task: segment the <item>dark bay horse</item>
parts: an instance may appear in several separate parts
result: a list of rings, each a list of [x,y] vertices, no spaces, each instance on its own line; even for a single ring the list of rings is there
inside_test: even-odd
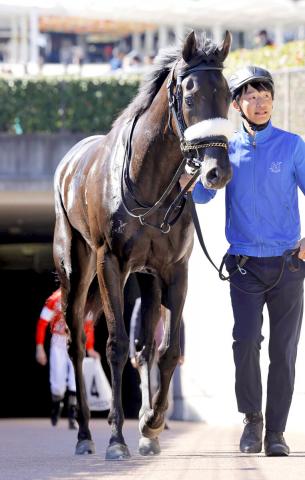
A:
[[[123,289],[130,272],[142,272],[140,284],[144,333],[137,346],[142,388],[142,403],[139,426],[141,435],[139,449],[142,454],[159,453],[158,436],[163,429],[169,383],[180,354],[179,339],[180,321],[186,295],[188,262],[193,244],[193,230],[189,205],[180,194],[179,177],[184,170],[186,162],[207,187],[216,189],[224,187],[231,177],[227,146],[230,127],[227,118],[230,96],[226,81],[222,73],[223,63],[230,49],[231,37],[227,31],[223,43],[219,47],[203,36],[199,38],[192,32],[186,38],[181,49],[167,50],[162,54],[134,100],[116,121],[108,135],[90,137],[78,143],[66,155],[58,167],[55,176],[56,223],[54,241],[54,258],[62,289],[62,307],[71,335],[70,353],[75,368],[77,389],[79,430],[76,454],[95,452],[89,428],[89,416],[82,373],[82,361],[85,353],[83,323],[89,288],[94,292],[93,299],[104,311],[108,328],[107,357],[111,370],[113,398],[108,420],[112,431],[106,454],[106,459],[120,459],[130,457],[122,432],[124,418],[121,399],[122,371],[128,357],[128,340],[123,317]],[[149,372],[154,348],[154,329],[159,319],[161,303],[167,308],[166,334],[159,351],[160,388],[151,400]]]

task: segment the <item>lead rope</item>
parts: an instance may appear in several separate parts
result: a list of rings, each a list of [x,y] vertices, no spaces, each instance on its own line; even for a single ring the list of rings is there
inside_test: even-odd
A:
[[[195,205],[192,197],[192,193],[188,191],[187,195],[187,199],[190,206],[191,212],[192,217],[195,229],[197,234],[198,240],[203,251],[208,260],[217,271],[220,279],[224,281],[228,281],[232,286],[243,293],[251,295],[260,295],[268,292],[277,286],[281,280],[283,275],[286,261],[288,257],[292,257],[298,253],[299,248],[294,249],[285,251],[282,256],[282,263],[280,272],[278,277],[274,283],[270,286],[263,290],[258,292],[251,292],[244,289],[238,286],[231,281],[231,279],[238,271],[242,274],[246,274],[246,270],[242,267],[244,267],[249,258],[248,256],[241,256],[240,260],[237,265],[237,267],[230,275],[226,276],[222,273],[223,268],[228,254],[226,253],[223,258],[220,267],[218,268],[211,258],[207,250],[203,237]],[[294,271],[298,270],[296,268]]]

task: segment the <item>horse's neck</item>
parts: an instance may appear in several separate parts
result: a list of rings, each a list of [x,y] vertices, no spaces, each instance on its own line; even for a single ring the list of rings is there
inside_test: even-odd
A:
[[[131,164],[131,174],[137,190],[144,196],[149,199],[163,191],[165,186],[167,186],[182,159],[178,139],[170,131],[168,127],[168,104],[166,86],[164,85],[157,94],[149,109],[139,118],[137,126],[135,130],[133,141],[133,152]]]

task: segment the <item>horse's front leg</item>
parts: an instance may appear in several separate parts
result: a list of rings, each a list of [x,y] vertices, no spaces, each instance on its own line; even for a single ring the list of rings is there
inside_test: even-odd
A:
[[[129,343],[124,323],[123,312],[123,275],[120,268],[118,259],[108,250],[105,245],[98,250],[97,261],[97,272],[101,294],[103,307],[107,323],[109,336],[107,342],[107,359],[111,370],[112,390],[112,403],[108,418],[112,433],[106,453],[106,460],[130,458],[130,454],[122,433],[124,418],[122,403],[122,373],[128,357]]]

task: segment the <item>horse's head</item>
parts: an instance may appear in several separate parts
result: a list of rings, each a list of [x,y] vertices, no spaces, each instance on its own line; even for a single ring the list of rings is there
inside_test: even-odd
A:
[[[226,81],[222,73],[223,63],[228,54],[231,43],[231,35],[227,31],[223,43],[218,46],[207,40],[199,43],[193,31],[187,36],[182,49],[182,57],[173,67],[168,84],[169,102],[173,128],[176,134],[180,137],[182,154],[188,159],[189,168],[195,170],[201,167],[201,178],[204,185],[208,188],[218,189],[224,187],[231,178],[232,172],[228,155],[228,140],[233,130],[231,124],[227,118],[230,101],[230,92]]]

